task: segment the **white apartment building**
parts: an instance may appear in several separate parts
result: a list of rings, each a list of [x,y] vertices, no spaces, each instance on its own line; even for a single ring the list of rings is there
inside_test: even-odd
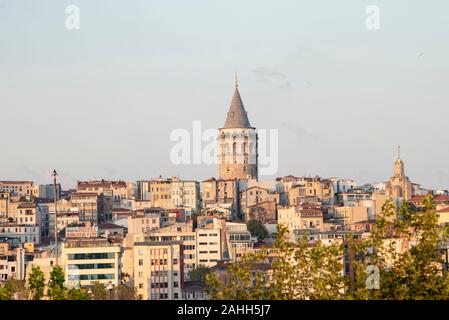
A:
[[[5,192],[9,192],[13,195],[18,196],[29,196],[33,195],[33,189],[34,191],[33,182],[31,181],[0,181],[0,192],[4,191]]]
[[[25,250],[22,248],[18,248],[13,251],[0,252],[0,283],[12,279],[21,280],[25,279]]]
[[[221,260],[223,257],[223,241],[222,232],[221,228],[217,225],[216,220],[218,219],[214,219],[214,223],[211,223],[207,225],[196,229],[196,234],[197,266],[202,265],[206,267],[212,267],[216,265],[218,260]]]
[[[67,240],[62,247],[62,261],[65,268],[66,284],[69,286],[74,286],[91,287],[93,281],[99,281],[107,286],[111,285],[116,286],[120,285],[121,275],[121,244],[109,243],[107,239],[101,238],[79,238]]]
[[[29,242],[33,242],[35,244],[41,244],[41,234],[39,226],[26,225],[20,224],[7,223],[0,225],[0,238],[4,237],[9,238],[13,238],[17,240],[21,243]]]
[[[147,241],[143,242],[134,242],[133,253],[134,284],[138,295],[142,300],[174,300],[182,298],[181,291],[183,283],[183,251],[182,242],[178,241],[164,241],[160,242]]]

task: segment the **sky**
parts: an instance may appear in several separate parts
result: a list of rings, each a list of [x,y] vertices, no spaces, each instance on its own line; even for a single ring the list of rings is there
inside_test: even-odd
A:
[[[234,74],[238,72],[240,93],[252,125],[262,129],[277,129],[279,138],[277,174],[259,177],[264,180],[287,174],[331,176],[354,179],[361,184],[386,180],[391,176],[399,144],[406,173],[412,180],[426,187],[449,189],[449,136],[447,126],[449,115],[449,2],[445,0],[424,1],[418,0],[311,0],[307,1],[223,0],[156,1],[152,0],[0,0],[0,128],[2,141],[0,151],[0,179],[30,179],[40,183],[50,183],[53,168],[57,169],[64,187],[72,187],[76,180],[105,178],[131,180],[176,176],[188,179],[202,180],[219,174],[217,166],[203,164],[177,165],[170,162],[170,133],[180,128],[192,131],[193,122],[200,119],[203,129],[223,127],[233,92]],[[80,30],[66,29],[66,8],[69,4],[79,7]],[[379,7],[379,29],[371,30],[366,27],[368,5]]]

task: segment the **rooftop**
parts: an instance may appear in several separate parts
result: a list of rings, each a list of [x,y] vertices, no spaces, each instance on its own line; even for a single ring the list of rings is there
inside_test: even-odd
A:
[[[238,89],[238,85],[236,80],[234,93],[224,126],[223,128],[251,128],[251,125],[249,121]]]

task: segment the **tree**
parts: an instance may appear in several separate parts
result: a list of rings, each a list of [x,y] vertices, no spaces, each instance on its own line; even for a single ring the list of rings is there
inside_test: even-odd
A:
[[[121,284],[113,289],[113,296],[118,300],[138,300],[137,294],[135,288],[133,287],[129,287],[123,284]]]
[[[4,289],[5,289],[4,293],[5,297],[9,297],[9,300],[27,300],[29,295],[26,285],[24,280],[9,279],[5,284]]]
[[[59,266],[54,266],[50,274],[50,280],[48,286],[48,290],[47,294],[50,299],[55,300],[65,300],[66,298],[66,293],[67,289],[64,285],[65,278],[64,273],[61,267]]]
[[[30,293],[30,298],[33,300],[40,300],[44,295],[45,283],[45,279],[44,274],[41,270],[39,266],[33,266],[31,272],[29,276],[28,284],[28,288]]]
[[[338,299],[342,297],[344,286],[344,278],[342,274],[342,247],[337,244],[324,246],[320,242],[313,246],[309,246],[306,235],[295,244],[288,241],[288,229],[279,224],[275,243],[271,251],[261,251],[243,256],[241,260],[228,264],[225,277],[220,277],[211,273],[206,275],[206,282],[209,296],[214,299],[247,300],[257,300],[261,299],[272,300],[313,299]]]
[[[261,221],[254,219],[249,221],[248,221],[247,225],[248,229],[253,236],[257,236],[258,239],[261,240],[268,238],[269,234],[267,230]]]
[[[67,300],[91,300],[92,298],[88,291],[86,289],[82,288],[73,288],[67,291]]]
[[[11,294],[8,290],[8,289],[4,287],[0,287],[0,300],[10,300],[12,299]]]
[[[188,276],[188,277],[190,281],[205,280],[205,278],[206,274],[210,273],[210,269],[206,267],[203,265],[199,265],[198,267],[194,269],[189,271]]]
[[[448,228],[437,224],[437,219],[434,202],[432,196],[427,196],[424,201],[424,208],[416,209],[405,202],[397,211],[391,202],[387,202],[382,208],[382,212],[372,232],[371,238],[361,242],[354,248],[359,258],[353,261],[353,269],[355,273],[354,287],[349,289],[348,298],[353,299],[386,299],[390,300],[441,299],[449,299],[449,279],[448,274],[444,269],[444,263],[442,251],[448,239]],[[366,285],[367,274],[366,265],[372,265],[379,269],[379,289],[372,289]],[[397,212],[397,219],[387,219]],[[402,252],[397,247],[410,247]]]
[[[98,281],[94,281],[96,282],[92,282],[93,286],[91,289],[91,295],[93,300],[108,300],[109,296],[106,286]]]

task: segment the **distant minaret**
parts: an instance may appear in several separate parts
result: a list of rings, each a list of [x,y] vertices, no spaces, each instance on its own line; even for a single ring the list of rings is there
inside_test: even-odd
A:
[[[257,154],[258,150],[256,129],[251,126],[238,89],[238,79],[236,74],[234,86],[234,93],[224,126],[223,128],[219,129],[220,133],[219,141],[220,145],[220,158],[219,175],[221,179],[235,179],[239,180],[254,179],[258,180],[258,160]]]
[[[395,160],[394,169],[394,175],[397,177],[402,177],[405,175],[404,170],[404,164],[400,157],[400,146],[398,146],[398,156],[396,162]]]

